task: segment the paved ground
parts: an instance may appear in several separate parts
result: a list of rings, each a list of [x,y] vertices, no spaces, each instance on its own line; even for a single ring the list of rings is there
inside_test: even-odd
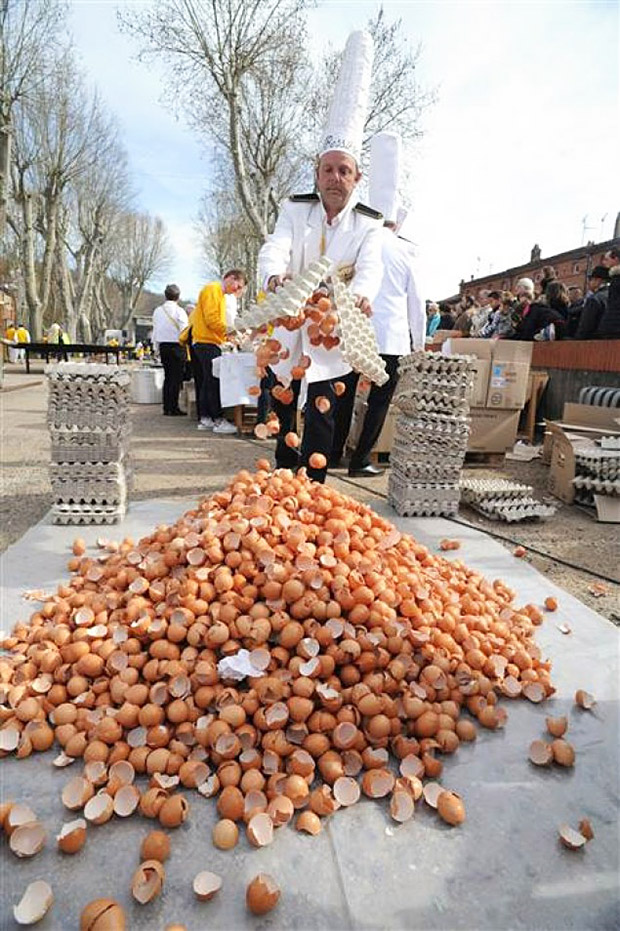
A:
[[[216,437],[196,431],[195,423],[186,418],[164,418],[156,406],[135,404],[132,408],[133,432],[132,453],[135,469],[134,501],[158,497],[200,495],[221,488],[238,469],[252,466],[258,456],[273,456],[274,441],[260,442],[251,437]],[[458,519],[498,536],[511,551],[518,542],[528,548],[528,560],[551,580],[615,623],[620,623],[620,583],[620,572],[620,548],[617,525],[599,524],[581,508],[566,506],[554,500],[558,507],[556,515],[544,524],[498,525],[463,507]],[[0,497],[0,552],[17,540],[44,515],[51,505],[51,490],[48,477],[49,445],[46,423],[46,390],[41,367],[37,366],[29,376],[14,366],[6,366],[4,386],[0,393],[2,486]],[[348,480],[345,470],[339,470],[330,478],[341,490],[371,504],[384,498],[387,488],[387,475],[373,480]],[[533,485],[539,494],[544,495],[548,469],[539,461],[508,464],[504,473]],[[603,576],[607,594],[595,598],[590,589]],[[459,538],[459,526],[455,522],[453,537]],[[477,469],[474,474],[483,478],[485,471]]]

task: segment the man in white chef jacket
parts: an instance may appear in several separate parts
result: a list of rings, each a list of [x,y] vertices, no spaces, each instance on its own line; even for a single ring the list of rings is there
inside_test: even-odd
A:
[[[372,40],[366,32],[355,32],[348,39],[316,167],[316,192],[291,197],[282,205],[276,227],[259,252],[259,274],[264,286],[276,290],[286,275],[295,275],[324,254],[333,261],[333,274],[339,274],[348,284],[360,308],[369,314],[382,277],[381,259],[382,217],[378,212],[358,202],[355,191],[361,178],[360,161],[364,122],[367,108],[372,62]],[[288,358],[272,368],[279,380],[288,384],[292,367],[298,364],[301,354],[307,355],[312,362],[306,371],[308,386],[303,437],[299,454],[284,443],[284,437],[293,428],[299,383],[291,383],[296,398],[291,406],[274,401],[274,408],[281,423],[276,452],[277,467],[307,466],[310,455],[317,451],[329,458],[333,443],[335,395],[334,383],[351,371],[339,348],[329,350],[311,345],[305,326],[292,332],[278,326],[273,334],[289,352]],[[314,402],[320,397],[326,397],[332,406],[325,414],[318,411]],[[308,467],[308,474],[317,481],[324,481],[326,470]]]
[[[424,347],[426,319],[424,302],[421,298],[414,273],[412,245],[399,235],[406,213],[398,204],[398,190],[402,146],[400,137],[396,133],[382,132],[371,139],[370,186],[369,200],[383,212],[385,218],[382,233],[382,256],[383,276],[379,292],[373,303],[372,321],[380,353],[385,363],[389,379],[383,386],[372,385],[368,396],[367,407],[361,432],[349,463],[349,475],[353,477],[371,477],[382,474],[382,470],[371,463],[370,454],[381,432],[398,379],[398,361],[401,356]],[[358,373],[352,372],[343,379],[347,390],[338,400],[335,415],[336,422],[330,462],[333,468],[340,464],[352,417]]]

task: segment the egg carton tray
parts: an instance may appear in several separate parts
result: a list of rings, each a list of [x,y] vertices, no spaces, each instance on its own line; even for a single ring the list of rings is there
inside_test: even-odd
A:
[[[599,441],[601,449],[608,451],[620,451],[620,436],[614,437],[611,436],[607,437],[602,437]]]
[[[426,419],[412,418],[402,414],[395,422],[394,435],[402,444],[409,444],[412,451],[430,449],[430,450],[459,452],[467,448],[469,436],[469,423],[462,425],[456,423],[451,426],[445,423],[438,422],[434,424],[427,423]]]
[[[469,436],[470,424],[469,415],[453,413],[449,414],[443,414],[439,412],[416,411],[415,414],[407,414],[401,411],[398,415],[393,428],[404,436],[409,436],[414,441],[423,438],[426,443],[443,442],[449,437],[465,438],[466,443]]]
[[[100,481],[119,481],[126,480],[128,476],[132,474],[131,459],[125,456],[121,459],[108,462],[66,462],[49,464],[49,472],[51,481],[81,482]]]
[[[434,500],[428,499],[420,500],[409,498],[399,498],[388,492],[387,502],[401,516],[409,517],[420,516],[453,516],[458,513],[459,503],[458,497],[451,499],[440,499]]]
[[[47,428],[58,431],[69,428],[75,428],[93,431],[100,429],[110,432],[118,429],[118,424],[126,419],[126,409],[120,409],[116,411],[109,411],[91,412],[80,410],[58,416],[58,414],[47,415]]]
[[[262,302],[251,304],[247,311],[238,318],[236,325],[238,329],[256,328],[270,323],[282,317],[298,315],[304,305],[328,274],[332,266],[332,261],[325,256],[309,265],[303,272],[284,282],[283,286],[274,293],[268,292]]]
[[[126,507],[111,505],[53,505],[51,511],[52,523],[57,524],[112,524],[121,521],[126,513]]]
[[[620,479],[604,479],[597,477],[579,475],[572,479],[572,484],[577,488],[615,497],[620,496]]]
[[[448,393],[455,393],[466,394],[471,388],[474,378],[473,372],[469,370],[448,374],[449,373],[431,371],[425,372],[414,372],[410,370],[399,374],[399,388],[401,384],[408,391],[417,392],[425,388],[435,391],[440,391]]]
[[[433,396],[429,395],[415,397],[407,395],[398,394],[393,399],[393,404],[402,412],[412,417],[419,413],[425,413],[429,414],[438,413],[446,415],[452,414],[465,416],[469,414],[470,406],[469,400],[437,395]]]
[[[488,499],[477,502],[467,502],[469,506],[490,519],[512,523],[532,519],[545,519],[552,516],[556,513],[556,506],[548,505],[529,497],[515,499]],[[462,500],[466,500],[464,495]]]
[[[334,300],[339,319],[338,330],[340,338],[340,348],[344,359],[352,369],[379,386],[385,384],[389,379],[384,360],[380,356],[373,326],[368,318],[355,304],[354,296],[347,286],[336,277],[333,282]]]
[[[463,478],[460,484],[463,495],[463,499],[469,502],[481,501],[487,499],[506,499],[529,496],[533,496],[533,487],[525,484],[513,482],[503,479],[485,479]]]
[[[475,372],[477,361],[476,357],[472,355],[457,355],[445,356],[435,353],[419,350],[399,358],[399,373],[404,374],[408,372],[425,372],[454,374],[466,371]]]
[[[63,400],[68,397],[78,397],[86,401],[95,400],[101,397],[116,398],[120,401],[128,399],[131,394],[131,383],[109,383],[87,379],[59,380],[50,379],[48,383],[48,398],[55,400]]]
[[[409,461],[396,457],[392,453],[390,456],[390,464],[392,468],[397,468],[400,474],[405,477],[407,481],[416,482],[422,482],[431,473],[438,481],[452,483],[457,483],[459,479],[462,467],[460,463],[453,465],[447,465],[436,460],[429,460],[422,462]]]
[[[113,367],[102,363],[90,363],[62,362],[47,365],[44,369],[45,376],[54,381],[76,381],[80,379],[86,379],[92,382],[125,385],[131,385],[131,373],[117,365]]]
[[[127,493],[117,494],[111,493],[104,494],[84,494],[68,495],[53,493],[55,507],[66,506],[71,508],[78,507],[111,507],[113,508],[126,507],[127,501]]]
[[[51,454],[51,461],[56,464],[65,463],[75,464],[80,463],[96,464],[120,462],[127,458],[128,448],[124,445],[111,446],[89,445],[60,445],[52,445]]]

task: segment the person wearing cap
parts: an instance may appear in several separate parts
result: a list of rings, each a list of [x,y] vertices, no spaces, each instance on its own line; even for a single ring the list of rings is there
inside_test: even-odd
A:
[[[585,301],[575,336],[576,339],[591,339],[596,337],[598,328],[607,309],[609,289],[609,271],[607,267],[601,264],[593,268],[588,278],[590,293]]]
[[[601,263],[608,269],[609,283],[607,298],[607,306],[601,318],[595,336],[600,339],[620,339],[620,247],[614,247],[606,253]]]
[[[312,193],[293,196],[282,204],[274,230],[260,250],[258,259],[259,277],[264,289],[277,290],[286,276],[298,275],[311,263],[326,255],[333,263],[332,275],[337,275],[349,285],[359,308],[368,314],[381,282],[381,214],[357,201],[356,190],[361,178],[360,166],[364,124],[368,105],[373,53],[372,39],[367,32],[355,32],[349,36],[320,148],[315,174],[316,190]],[[295,401],[287,406],[274,399],[273,406],[280,422],[275,461],[278,467],[307,466],[310,477],[322,483],[327,470],[309,467],[309,457],[318,452],[329,458],[334,434],[335,383],[351,370],[338,346],[328,350],[311,344],[306,325],[294,332],[277,326],[273,335],[288,352],[288,358],[271,367],[279,381],[292,387]],[[297,365],[302,354],[311,360],[306,372],[307,390],[304,430],[299,454],[285,444],[285,435],[292,430],[300,384],[291,380],[291,369]],[[320,412],[315,403],[320,396],[330,401],[329,410]]]
[[[372,321],[379,352],[385,364],[389,379],[383,386],[371,385],[362,429],[349,463],[349,475],[354,477],[381,475],[383,470],[370,463],[370,455],[383,427],[398,378],[398,363],[401,356],[425,347],[426,311],[416,282],[412,244],[402,235],[408,212],[399,205],[398,194],[402,148],[400,136],[390,132],[381,132],[371,139],[369,198],[371,205],[381,211],[385,217],[382,232],[382,262],[383,274],[378,294],[373,303]],[[338,398],[336,409],[336,426],[330,460],[332,468],[340,465],[352,418],[358,373],[352,372],[343,379],[347,390]]]

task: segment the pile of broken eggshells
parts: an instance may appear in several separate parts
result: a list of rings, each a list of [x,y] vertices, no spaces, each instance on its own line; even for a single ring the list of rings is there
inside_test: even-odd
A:
[[[241,828],[255,848],[270,844],[281,827],[294,820],[296,830],[319,834],[325,819],[364,796],[384,801],[397,823],[409,821],[421,800],[452,826],[465,821],[464,800],[439,783],[445,757],[476,737],[478,728],[499,729],[508,719],[501,698],[541,701],[554,693],[549,670],[533,637],[544,615],[534,604],[514,607],[514,594],[503,581],[490,582],[463,564],[433,553],[365,506],[331,488],[259,460],[256,473],[240,472],[227,488],[139,542],[101,543],[100,556],[87,555],[84,541],[75,540],[70,580],[44,599],[27,623],[20,622],[2,644],[0,754],[22,757],[60,745],[55,766],[81,765],[62,790],[62,803],[76,818],[60,827],[55,843],[64,854],[78,853],[97,824],[138,814],[169,831],[185,821],[194,802],[186,789],[218,801],[213,844],[224,851],[236,846]],[[145,905],[162,891],[171,837],[159,828],[144,840],[131,886],[134,899]],[[33,856],[45,845],[47,830],[26,804],[5,801],[0,816],[10,849],[19,857]],[[49,886],[41,881],[28,888],[14,915],[20,924],[41,919],[54,897]],[[281,895],[274,878],[260,873],[247,888],[247,908],[259,915],[274,907]],[[123,908],[110,898],[85,905],[81,928],[98,931],[113,914],[116,929],[124,927]],[[561,723],[553,725],[551,749],[530,751],[532,761],[572,765]],[[205,901],[217,893],[223,881],[212,873],[200,873],[193,882],[195,896]],[[560,835],[573,848],[585,834],[566,828]],[[588,709],[594,699],[580,691],[577,702]],[[456,549],[455,541],[442,541],[442,550]]]

